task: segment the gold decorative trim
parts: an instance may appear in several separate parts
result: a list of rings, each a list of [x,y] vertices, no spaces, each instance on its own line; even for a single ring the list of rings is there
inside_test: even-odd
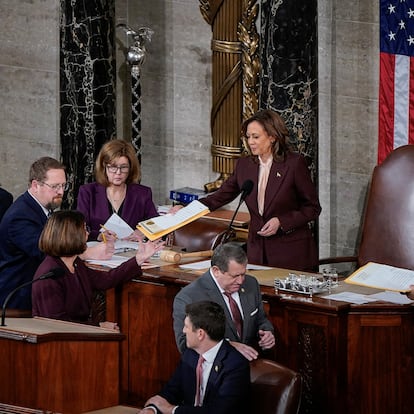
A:
[[[200,11],[202,15],[206,22],[211,26],[213,22],[217,13],[221,6],[224,0],[199,0],[200,4]]]
[[[255,0],[243,0],[243,10],[242,19],[238,26],[238,36],[241,43],[242,53],[242,71],[244,91],[243,93],[244,103],[244,107],[243,118],[246,119],[255,113],[258,109],[258,99],[259,77],[260,66],[259,47],[260,38],[257,32],[256,23],[259,6]]]
[[[235,159],[239,158],[242,152],[240,148],[234,147],[224,146],[216,144],[212,144],[211,148],[211,152],[213,156],[217,156],[229,159]]]
[[[213,52],[230,53],[240,53],[242,52],[241,43],[239,42],[223,41],[219,40],[215,40],[213,39],[211,43],[211,49]]]
[[[213,97],[213,106],[211,112],[211,129],[213,132],[214,120],[216,119],[217,113],[223,101],[227,96],[229,92],[233,86],[237,81],[239,79],[242,72],[241,63],[242,62],[238,61],[227,78],[225,80],[217,95]]]

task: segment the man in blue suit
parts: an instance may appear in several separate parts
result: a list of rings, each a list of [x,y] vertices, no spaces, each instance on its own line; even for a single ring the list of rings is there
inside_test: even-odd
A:
[[[224,339],[225,327],[225,315],[222,307],[214,302],[202,301],[187,305],[183,331],[186,337],[187,347],[175,372],[160,394],[152,397],[147,401],[141,413],[170,414],[198,413],[215,414],[240,414],[248,412],[250,381],[249,363],[241,354]],[[198,381],[197,376],[198,367],[201,367],[201,373]]]
[[[31,165],[29,175],[29,189],[19,197],[7,210],[0,223],[0,307],[11,291],[22,284],[31,280],[44,257],[43,253],[39,250],[38,243],[43,228],[50,213],[61,206],[63,195],[67,187],[65,168],[58,160],[48,157],[42,157]],[[31,285],[17,291],[9,303],[9,308],[24,310],[31,310]],[[97,246],[88,252],[85,257],[106,258],[111,257],[114,249],[107,246]]]
[[[4,214],[13,202],[13,197],[11,193],[0,187],[0,221]]]
[[[263,306],[259,284],[253,276],[246,275],[247,257],[243,249],[235,243],[228,243],[217,246],[212,257],[210,270],[185,287],[176,295],[173,305],[174,332],[178,348],[182,353],[186,346],[182,330],[185,313],[185,306],[189,303],[204,300],[214,301],[223,307],[226,317],[226,327],[225,338],[241,353],[249,360],[256,359],[259,354],[258,350],[264,350],[272,348],[275,344],[274,329],[272,323],[267,319]],[[231,300],[242,320],[242,328],[238,329],[233,312]]]

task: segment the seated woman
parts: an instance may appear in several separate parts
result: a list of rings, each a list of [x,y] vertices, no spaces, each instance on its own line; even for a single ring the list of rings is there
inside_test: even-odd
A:
[[[91,230],[88,240],[100,240],[100,228],[114,212],[118,215],[135,230],[127,239],[132,240],[139,240],[139,233],[135,228],[139,222],[158,215],[156,208],[152,200],[152,193],[151,189],[138,183],[141,177],[140,166],[134,149],[131,143],[117,139],[106,142],[97,156],[95,167],[95,174],[96,182],[80,186],[77,203],[77,209],[85,215],[86,221]]]
[[[32,287],[32,315],[81,323],[90,323],[93,294],[94,290],[105,290],[142,275],[141,265],[156,252],[162,249],[164,244],[161,239],[153,242],[140,243],[136,255],[116,268],[109,271],[94,270],[88,267],[78,256],[85,251],[88,232],[83,214],[76,211],[57,211],[49,218],[40,236],[39,248],[47,255],[39,267],[34,277],[36,279],[56,268],[63,268],[65,272],[63,277],[54,279],[50,278],[34,283]],[[105,322],[104,327],[116,328],[113,323]]]

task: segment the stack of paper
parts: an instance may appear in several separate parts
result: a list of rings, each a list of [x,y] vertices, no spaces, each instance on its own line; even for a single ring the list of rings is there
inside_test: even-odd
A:
[[[151,219],[142,221],[137,225],[137,229],[141,231],[149,240],[155,240],[199,218],[209,213],[209,209],[199,201],[195,200],[185,207],[181,209],[175,214],[168,214],[161,216],[155,217]]]

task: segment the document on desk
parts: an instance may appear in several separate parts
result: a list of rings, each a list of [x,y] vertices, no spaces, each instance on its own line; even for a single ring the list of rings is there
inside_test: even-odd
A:
[[[370,262],[360,268],[347,278],[345,281],[347,283],[387,290],[401,292],[409,292],[409,285],[414,285],[414,271],[410,270],[377,263]]]
[[[155,240],[209,213],[209,209],[199,201],[195,200],[185,207],[184,207],[174,214],[167,214],[142,221],[137,225],[137,229],[141,231],[149,240]]]
[[[183,264],[179,266],[179,267],[183,269],[190,270],[201,270],[210,268],[211,264],[211,260],[202,260],[204,261],[193,262],[195,263]],[[259,265],[251,264],[247,264],[247,270],[268,270],[272,269],[271,267]]]
[[[107,267],[114,268],[118,267],[120,265],[130,259],[130,257],[128,257],[117,255],[113,255],[111,259],[104,260],[92,259],[88,259],[87,262]]]

